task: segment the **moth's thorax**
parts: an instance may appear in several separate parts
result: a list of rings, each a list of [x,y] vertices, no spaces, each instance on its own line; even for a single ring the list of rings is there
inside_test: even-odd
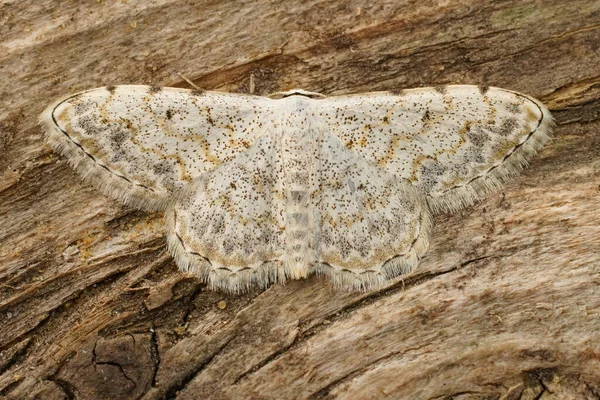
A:
[[[307,91],[302,89],[292,89],[292,90],[281,92],[277,92],[269,95],[270,98],[275,99],[282,99],[292,97],[302,97],[312,99],[322,99],[326,97],[326,96],[320,93]]]
[[[275,107],[274,120],[279,128],[279,134],[283,136],[292,137],[311,137],[317,134],[322,133],[322,129],[318,129],[319,118],[317,118],[318,110],[318,104],[313,99],[301,96],[292,96],[281,99],[277,102],[277,106]]]

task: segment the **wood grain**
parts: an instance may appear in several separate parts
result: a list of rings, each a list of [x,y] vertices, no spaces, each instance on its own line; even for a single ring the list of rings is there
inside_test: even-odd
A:
[[[600,399],[600,55],[600,4],[597,0],[451,1],[200,1],[8,1],[0,5],[0,397],[12,399],[216,399],[381,398],[404,399]],[[522,175],[487,200],[457,215],[438,215],[429,252],[414,273],[373,294],[340,292],[318,277],[235,296],[210,291],[197,280],[180,273],[164,248],[162,216],[128,209],[88,186],[45,144],[36,118],[54,98],[75,91],[110,84],[130,83],[188,87],[179,72],[204,89],[249,92],[252,76],[258,95],[296,87],[335,94],[457,83],[487,84],[531,94],[548,104],[558,123],[554,138]]]

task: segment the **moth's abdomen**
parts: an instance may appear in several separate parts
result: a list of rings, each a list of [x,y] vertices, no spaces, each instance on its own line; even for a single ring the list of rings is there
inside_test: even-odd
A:
[[[317,171],[319,134],[317,130],[310,126],[306,111],[292,113],[285,123],[282,131],[281,142],[282,149],[281,153],[284,179],[285,211],[286,272],[290,277],[295,279],[308,276],[311,265],[317,258],[316,252],[318,237],[318,226],[315,213],[315,196],[318,183]]]

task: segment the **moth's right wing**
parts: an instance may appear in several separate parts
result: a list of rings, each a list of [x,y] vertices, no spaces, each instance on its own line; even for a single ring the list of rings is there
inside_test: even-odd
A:
[[[319,111],[329,133],[337,137],[348,148],[372,164],[399,178],[408,180],[426,195],[433,212],[458,210],[472,204],[519,172],[548,139],[553,125],[553,119],[544,105],[531,97],[505,89],[464,85],[410,89],[395,93],[380,92],[331,97],[320,101]]]
[[[411,272],[416,266],[428,247],[432,222],[429,209],[424,195],[406,180],[400,179],[369,162],[331,135],[325,135],[320,152],[319,189],[315,209],[320,221],[317,233],[319,238],[318,258],[314,268],[315,272],[329,276],[335,286],[351,289],[369,290],[381,287],[394,277]]]
[[[246,95],[144,86],[126,85],[94,89],[69,96],[50,106],[41,116],[41,123],[45,128],[47,141],[70,162],[84,178],[99,187],[105,193],[130,205],[151,210],[164,210],[172,193],[201,175],[232,159],[238,154],[247,150],[264,131],[273,115],[273,101],[267,98]]]

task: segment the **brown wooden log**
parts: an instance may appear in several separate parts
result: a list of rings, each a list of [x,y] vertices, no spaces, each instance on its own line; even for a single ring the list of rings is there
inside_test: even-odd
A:
[[[0,396],[12,399],[222,399],[377,398],[412,399],[599,399],[600,387],[600,2],[594,0],[333,1],[143,1],[7,0],[0,7]],[[179,72],[204,89],[248,92],[252,76],[257,95],[297,87],[333,94],[455,83],[487,84],[531,94],[548,104],[558,123],[554,138],[521,176],[481,203],[458,214],[437,216],[430,250],[415,272],[374,293],[351,293],[335,290],[318,276],[236,296],[210,291],[198,280],[180,273],[164,247],[162,216],[128,209],[87,185],[44,142],[37,115],[58,96],[103,85],[131,83],[189,87]]]

